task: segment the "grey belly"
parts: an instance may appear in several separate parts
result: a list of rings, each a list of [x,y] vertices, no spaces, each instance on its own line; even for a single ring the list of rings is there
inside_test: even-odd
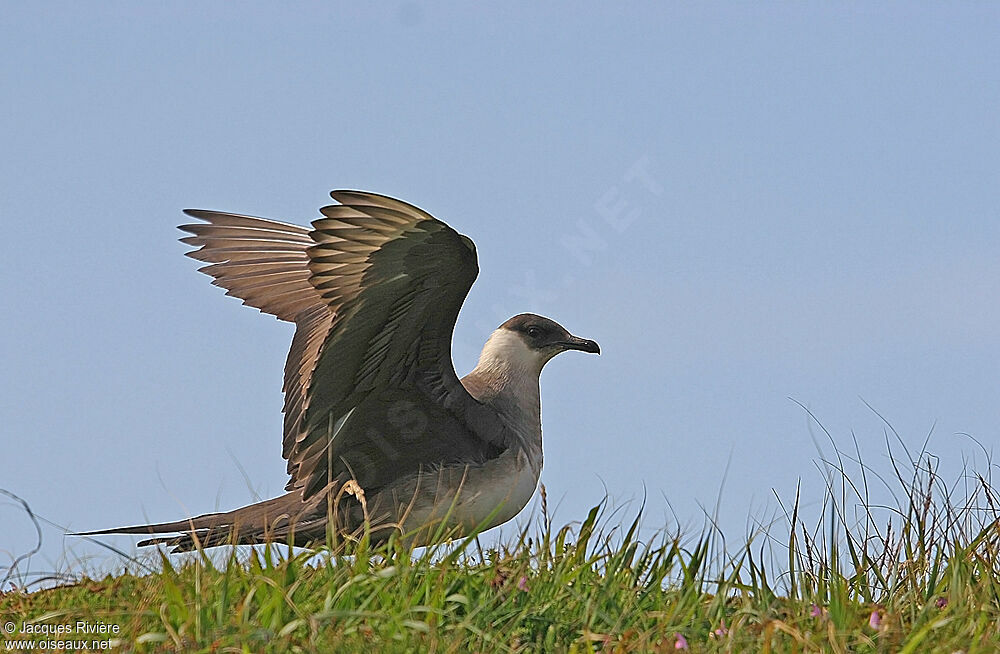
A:
[[[522,448],[510,448],[500,456],[481,465],[452,465],[426,471],[402,480],[365,499],[365,508],[374,533],[380,532],[384,538],[389,530],[397,530],[410,542],[416,545],[425,544],[440,536],[461,537],[477,528],[486,529],[502,524],[517,515],[530,499],[536,488],[540,470],[540,456],[532,457]],[[352,517],[362,518],[361,502],[353,503]]]

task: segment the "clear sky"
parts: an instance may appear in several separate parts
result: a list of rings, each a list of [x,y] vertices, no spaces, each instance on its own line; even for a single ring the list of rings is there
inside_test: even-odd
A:
[[[23,496],[40,515],[72,529],[95,529],[231,508],[281,493],[286,478],[280,452],[281,371],[293,328],[222,295],[183,253],[176,228],[186,207],[230,210],[308,224],[333,188],[360,188],[399,197],[426,209],[476,241],[482,270],[458,321],[454,355],[460,375],[471,369],[490,330],[519,311],[539,312],[602,344],[601,358],[571,352],[551,362],[542,377],[546,487],[561,520],[578,519],[607,492],[617,504],[649,495],[647,525],[672,519],[667,500],[682,523],[700,524],[701,506],[713,507],[728,463],[720,516],[731,535],[804,482],[806,500],[819,500],[818,454],[806,412],[789,398],[809,407],[845,448],[854,433],[869,464],[885,469],[883,425],[867,401],[915,448],[932,429],[931,447],[950,471],[980,453],[965,433],[992,449],[1000,434],[1000,9],[989,3],[707,4],[506,3],[499,9],[432,3],[201,3],[7,3],[0,15],[0,226],[0,370],[0,486]],[[110,566],[106,553],[45,527],[45,547],[33,570],[63,567],[62,554]],[[34,540],[31,524],[13,505],[0,503],[0,551],[24,552]]]

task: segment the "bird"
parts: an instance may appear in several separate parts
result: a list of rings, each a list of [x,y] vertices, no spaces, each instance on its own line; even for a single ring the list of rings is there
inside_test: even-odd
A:
[[[107,529],[80,534],[151,534],[139,546],[163,544],[175,552],[226,545],[282,543],[305,548],[326,540],[328,531],[386,541],[394,531],[414,546],[430,544],[443,534],[459,537],[502,524],[517,515],[535,493],[543,461],[539,376],[547,361],[568,350],[601,354],[597,342],[573,335],[555,321],[532,313],[518,314],[501,324],[487,339],[475,368],[459,380],[452,360],[451,343],[459,311],[480,270],[474,241],[414,205],[377,193],[341,189],[330,193],[336,203],[322,208],[311,229],[263,218],[211,210],[185,210],[197,223],[181,225],[189,256],[207,265],[198,269],[244,304],[296,325],[284,370],[282,452],[289,476],[284,495],[236,509],[169,522]]]

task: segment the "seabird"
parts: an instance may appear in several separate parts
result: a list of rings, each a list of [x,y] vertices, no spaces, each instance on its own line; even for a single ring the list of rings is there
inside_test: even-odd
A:
[[[545,363],[564,350],[600,353],[597,342],[574,336],[552,320],[528,312],[510,318],[489,336],[474,371],[459,380],[451,358],[452,334],[461,305],[479,272],[474,242],[416,206],[370,192],[343,190],[330,193],[337,204],[322,208],[311,229],[272,220],[216,211],[188,210],[184,213],[203,222],[179,227],[191,235],[180,240],[197,248],[186,254],[209,265],[199,269],[247,305],[297,325],[284,370],[283,453],[290,478],[282,496],[226,512],[208,514],[173,522],[101,530],[90,534],[173,534],[140,541],[139,546],[163,543],[177,551],[228,544],[283,542],[301,546],[323,541],[330,526],[339,533],[358,534],[368,525],[372,539],[383,540],[395,529],[416,545],[427,544],[438,534],[459,535],[499,525],[514,517],[534,494],[542,464],[539,376]]]

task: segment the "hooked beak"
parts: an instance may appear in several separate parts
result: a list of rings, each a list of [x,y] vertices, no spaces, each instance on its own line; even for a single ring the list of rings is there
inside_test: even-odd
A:
[[[566,350],[578,350],[589,353],[600,354],[600,347],[595,341],[572,336],[568,339],[560,343]]]

